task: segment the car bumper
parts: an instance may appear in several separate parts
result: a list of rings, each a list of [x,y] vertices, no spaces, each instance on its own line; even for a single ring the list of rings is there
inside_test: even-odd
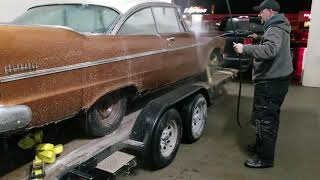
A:
[[[11,131],[15,131],[19,129],[24,128],[31,122],[32,118],[32,113],[31,109],[27,106],[23,105],[19,105],[15,106],[0,106],[0,133],[3,133]]]

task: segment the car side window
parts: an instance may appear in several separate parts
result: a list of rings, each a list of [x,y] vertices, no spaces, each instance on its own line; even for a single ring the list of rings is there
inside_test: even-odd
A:
[[[109,27],[115,20],[120,14],[113,9],[100,6],[93,5],[77,4],[67,4],[65,5],[55,5],[41,6],[33,8],[29,10],[21,16],[14,20],[13,23],[20,24],[29,24],[52,25],[56,25],[69,27],[79,32],[84,33],[102,33],[107,32]]]
[[[115,11],[111,11],[107,9],[103,10],[101,14],[102,18],[103,27],[105,28],[104,31],[105,32],[107,31],[114,22],[116,18],[117,18],[119,14]]]
[[[157,34],[156,26],[154,20],[151,9],[150,8],[146,8],[135,13],[128,18],[122,26],[119,31],[118,34],[123,35],[148,35]]]
[[[179,15],[178,13],[177,15],[178,21],[179,29],[180,27],[180,32],[186,32],[186,30],[184,26],[182,21],[185,21],[181,18],[180,20]]]
[[[157,25],[158,25],[159,33],[174,33],[181,32],[180,29],[178,22],[179,22],[177,18],[176,12],[174,8],[160,7],[155,7],[157,8],[153,8],[154,13]]]
[[[67,14],[66,13],[67,26],[80,31],[81,32],[87,32],[96,33],[98,29],[102,29],[103,27],[101,20],[99,17],[99,12],[94,10],[93,8],[83,7],[85,8],[68,8],[66,12]]]
[[[118,13],[110,8],[106,8],[98,6],[92,6],[88,6],[72,7],[66,8],[66,18],[67,26],[77,30],[81,32],[94,33],[106,33],[110,25],[111,25],[118,15]]]
[[[58,7],[44,6],[45,7],[33,8],[29,10],[24,14],[13,21],[13,23],[18,24],[26,24],[53,25],[63,26],[64,24],[64,10]]]
[[[82,8],[77,7],[72,8],[68,8],[66,12],[67,26],[68,26],[81,32],[98,33],[106,33],[110,25],[111,25],[118,15],[119,14],[115,11],[111,9],[98,6],[85,6]]]
[[[185,26],[185,19],[182,18],[181,14],[180,9],[176,9],[176,15],[178,20],[178,24],[181,32],[186,32],[187,30]]]

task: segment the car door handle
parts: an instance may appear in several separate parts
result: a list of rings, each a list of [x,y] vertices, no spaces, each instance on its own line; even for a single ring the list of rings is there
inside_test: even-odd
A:
[[[170,42],[175,41],[175,37],[171,37],[169,38],[165,39]]]

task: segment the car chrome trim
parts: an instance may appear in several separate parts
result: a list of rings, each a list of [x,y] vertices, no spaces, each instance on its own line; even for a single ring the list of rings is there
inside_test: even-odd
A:
[[[26,64],[10,65],[10,64],[6,66],[5,67],[5,74],[12,74],[16,72],[26,71],[30,71],[35,70],[39,68],[38,64],[28,63],[24,63]]]
[[[82,63],[71,65],[64,66],[53,68],[39,70],[28,72],[17,74],[0,77],[0,83],[10,82],[13,81],[25,79],[30,78],[47,75],[63,72],[69,71],[86,68],[99,65],[112,63],[125,60],[154,55],[158,54],[163,53],[181,50],[205,45],[207,43],[197,43],[199,44],[194,44],[192,45],[175,48],[168,49],[164,49],[135,54],[116,57],[106,59],[98,60]]]
[[[66,26],[56,25],[51,25],[35,24],[25,24],[9,23],[0,23],[1,26],[10,26],[25,27],[35,27],[33,28],[41,27],[52,28],[59,29],[63,29],[75,32],[80,34],[79,32],[71,28]]]

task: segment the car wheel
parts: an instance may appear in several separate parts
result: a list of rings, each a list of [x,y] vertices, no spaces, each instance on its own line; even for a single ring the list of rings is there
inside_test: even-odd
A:
[[[183,122],[183,142],[188,143],[193,143],[200,139],[203,133],[206,122],[207,116],[207,102],[204,96],[200,94],[199,94],[194,97],[183,107],[182,111],[183,117],[182,116]]]
[[[94,105],[90,108],[87,114],[86,121],[86,127],[87,133],[93,136],[103,136],[109,134],[118,128],[124,116],[126,111],[127,101],[126,97],[121,94],[120,92],[116,92],[106,96],[102,98]]]
[[[181,119],[179,114],[175,109],[171,109],[167,111],[161,116],[159,123],[158,123],[152,138],[151,152],[152,160],[152,164],[155,169],[159,169],[165,167],[170,164],[173,160],[174,159],[179,147],[181,139],[182,130],[181,123]]]

